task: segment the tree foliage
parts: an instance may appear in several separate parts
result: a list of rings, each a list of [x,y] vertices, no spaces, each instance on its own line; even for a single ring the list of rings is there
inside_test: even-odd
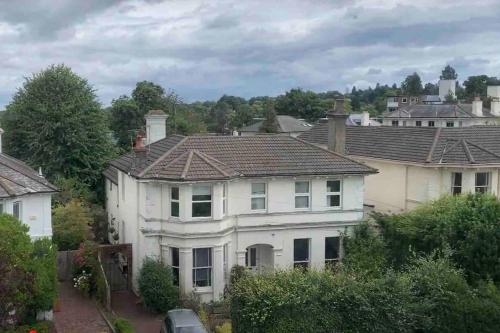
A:
[[[150,310],[157,313],[164,313],[172,309],[177,305],[179,300],[178,298],[179,292],[177,286],[174,285],[174,276],[171,268],[154,259],[146,258],[143,262],[142,266],[140,270],[138,280],[139,292],[144,302],[144,305]]]
[[[446,65],[444,69],[442,71],[440,78],[442,80],[455,80],[459,77],[458,76],[455,70],[452,66],[448,65]]]
[[[24,161],[34,167],[41,166],[51,181],[59,176],[67,178],[76,178],[83,183],[95,188],[101,178],[101,173],[106,162],[113,156],[114,150],[110,138],[105,115],[97,101],[94,90],[85,79],[81,78],[69,68],[63,65],[51,66],[27,79],[21,88],[16,92],[11,103],[7,105],[2,124],[5,131],[5,146],[7,153]]]
[[[276,98],[275,107],[277,114],[290,115],[299,118],[305,119],[309,121],[314,121],[325,116],[327,108],[322,102],[318,95],[311,91],[305,91],[299,88],[295,89],[292,89],[283,95],[281,95]]]
[[[423,90],[421,78],[415,71],[413,74],[407,76],[403,82],[401,84],[401,88],[404,93],[411,96],[417,96],[421,94]]]
[[[53,240],[55,244],[57,244],[59,250],[75,250],[79,248],[80,244],[86,240],[94,238],[91,231],[92,219],[91,214],[88,208],[83,205],[78,199],[73,199],[65,205],[59,205],[53,209]]]
[[[260,132],[265,133],[278,133],[279,129],[278,122],[275,110],[273,105],[272,102],[267,102],[265,108],[265,117],[259,130]]]

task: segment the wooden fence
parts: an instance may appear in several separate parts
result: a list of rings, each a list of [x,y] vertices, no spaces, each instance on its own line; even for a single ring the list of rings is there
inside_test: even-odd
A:
[[[58,251],[57,256],[57,275],[59,281],[69,281],[73,278],[74,266],[73,260],[74,256],[77,251]]]

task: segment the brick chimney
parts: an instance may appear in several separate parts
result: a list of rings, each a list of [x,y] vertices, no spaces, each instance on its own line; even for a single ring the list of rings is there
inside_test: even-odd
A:
[[[344,110],[344,99],[335,99],[335,105],[334,110],[332,110],[327,113],[328,123],[328,149],[332,151],[336,152],[340,154],[345,154],[346,132],[346,121],[348,117]]]
[[[472,113],[473,115],[478,117],[482,117],[483,115],[482,107],[483,103],[480,97],[476,96],[473,101],[472,104]]]
[[[133,150],[137,159],[141,159],[146,158],[147,152],[146,148],[144,144],[144,137],[142,133],[138,133],[136,136],[135,142],[133,148]]]
[[[160,140],[166,137],[166,119],[169,117],[161,110],[151,110],[145,115],[146,125],[146,146],[152,143]]]

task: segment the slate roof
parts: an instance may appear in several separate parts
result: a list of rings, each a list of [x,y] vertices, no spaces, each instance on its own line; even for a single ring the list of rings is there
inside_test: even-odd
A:
[[[394,111],[384,113],[384,118],[479,118],[472,113],[472,104],[412,104],[414,105],[404,106]],[[483,117],[495,117],[491,114],[489,109],[483,107]]]
[[[394,127],[390,126],[370,127],[355,126],[347,127],[346,142],[347,155],[367,157],[398,161],[444,165],[448,164],[469,165],[500,164],[500,126],[477,126],[457,128],[415,127]],[[323,145],[328,145],[328,123],[321,123],[308,132],[301,134],[299,138],[312,143]]]
[[[21,196],[26,194],[41,193],[47,193],[56,192],[57,188],[46,180],[43,176],[39,176],[37,172],[21,161],[0,152],[0,198],[5,198]]]
[[[305,121],[300,119],[295,118],[291,116],[285,115],[277,115],[278,128],[280,133],[300,132],[304,132],[309,130],[312,126]],[[244,127],[239,131],[244,132],[259,132],[261,125],[262,127],[263,120],[261,120],[249,126]]]
[[[116,168],[137,178],[148,179],[161,179],[177,181],[189,181],[220,180],[244,177],[287,176],[350,174],[364,174],[377,172],[376,170],[353,160],[303,141],[289,136],[273,135],[249,136],[245,137],[231,136],[188,136],[173,135],[150,145],[146,146],[148,153],[144,155],[137,155],[131,152],[109,163],[111,168]],[[104,176],[112,175],[113,170],[107,169]]]

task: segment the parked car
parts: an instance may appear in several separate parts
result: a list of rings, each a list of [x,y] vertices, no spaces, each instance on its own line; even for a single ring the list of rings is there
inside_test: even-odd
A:
[[[175,309],[169,311],[162,325],[160,333],[208,333],[201,322],[196,313],[189,309]]]

